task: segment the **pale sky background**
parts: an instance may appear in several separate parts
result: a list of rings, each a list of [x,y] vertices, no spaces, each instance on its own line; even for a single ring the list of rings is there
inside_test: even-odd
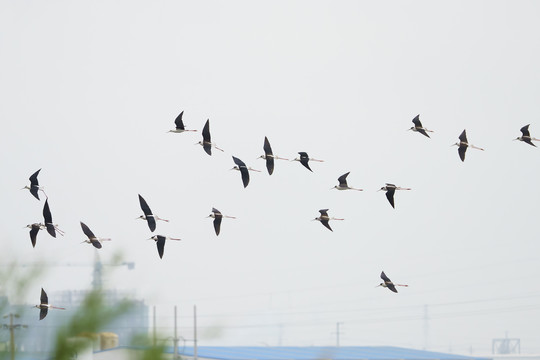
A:
[[[35,304],[42,286],[49,292],[90,288],[91,267],[52,266],[70,263],[91,264],[95,254],[78,225],[83,220],[98,236],[114,238],[99,251],[104,263],[120,252],[125,260],[136,262],[136,269],[117,268],[108,277],[106,287],[132,291],[157,309],[160,331],[172,335],[172,306],[179,305],[182,337],[191,338],[191,308],[198,305],[200,345],[334,345],[336,322],[342,322],[341,345],[389,345],[478,355],[490,353],[492,338],[520,337],[522,352],[540,353],[540,283],[538,214],[540,150],[516,141],[520,128],[529,123],[532,136],[540,137],[540,3],[532,1],[127,1],[1,1],[0,6],[0,121],[2,262],[34,263],[43,260],[49,264],[24,301]],[[28,184],[28,176],[41,167],[39,181],[46,189],[53,218],[67,234],[55,239],[40,231],[36,247],[32,249],[25,224],[42,221],[42,204],[20,188]],[[144,196],[154,213],[171,221],[158,223],[156,233],[183,239],[166,244],[164,259],[159,258],[147,224],[135,218],[141,214],[137,194]],[[296,162],[277,161],[274,174],[269,177],[260,156],[265,135],[278,156],[294,158],[300,150],[326,162],[312,164],[313,174]],[[209,157],[197,143],[206,119],[210,119],[212,139],[226,151]],[[232,154],[263,173],[251,173],[251,184],[244,190],[238,172],[228,171],[233,165]],[[471,144],[486,148],[485,152],[469,149],[463,164],[453,144],[464,128]],[[397,294],[376,287],[382,269],[394,282],[410,284]],[[379,189],[386,182],[414,189],[396,194],[394,210]],[[216,238],[209,215],[213,206],[237,219],[224,219],[220,236]],[[333,233],[312,220],[321,208],[346,221],[332,222]],[[406,130],[417,113],[426,128],[434,130],[431,140]],[[349,185],[365,189],[362,193],[331,190],[340,175],[349,171]],[[186,126],[200,132],[179,134],[166,133],[182,109]],[[425,304],[429,315],[426,338]],[[14,292],[7,283],[3,291]]]

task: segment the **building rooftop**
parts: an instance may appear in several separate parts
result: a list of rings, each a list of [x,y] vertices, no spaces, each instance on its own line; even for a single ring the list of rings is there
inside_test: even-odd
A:
[[[201,346],[197,348],[198,357],[207,359],[230,360],[322,360],[326,359],[339,360],[444,360],[488,360],[489,358],[476,357],[459,355],[389,346],[352,346],[330,347],[295,347],[285,346],[275,347],[223,346]],[[192,357],[194,354],[193,347],[179,348],[180,355]],[[172,352],[174,348],[170,348],[167,352]]]

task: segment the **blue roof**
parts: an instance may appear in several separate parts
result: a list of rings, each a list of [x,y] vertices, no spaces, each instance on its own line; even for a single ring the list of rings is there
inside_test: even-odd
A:
[[[488,358],[473,357],[436,352],[387,346],[353,346],[331,347],[256,347],[243,346],[233,347],[209,346],[200,346],[198,349],[198,357],[211,359],[226,360],[319,360],[323,359],[342,360],[472,360],[488,360]],[[179,350],[180,355],[193,356],[193,347],[180,347]],[[168,352],[173,352],[171,347]]]

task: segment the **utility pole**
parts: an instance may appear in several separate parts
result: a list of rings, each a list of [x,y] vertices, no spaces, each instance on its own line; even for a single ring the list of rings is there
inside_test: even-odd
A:
[[[5,318],[9,317],[10,319],[9,324],[2,324],[4,329],[5,328],[9,329],[10,333],[10,348],[11,360],[15,360],[15,347],[14,330],[18,328],[27,328],[27,325],[18,324],[14,324],[13,322],[13,318],[17,318],[21,317],[17,314],[10,313],[10,314],[4,316],[3,318]]]
[[[178,359],[178,347],[179,339],[177,335],[177,306],[175,306],[174,309],[174,336],[173,340],[174,348],[174,354],[173,359]]]
[[[198,353],[197,342],[198,344],[197,335],[197,322],[196,305],[194,305],[193,313],[194,315],[194,359],[192,360],[198,360]]]
[[[339,347],[340,345],[340,335],[342,334],[340,330],[340,325],[344,324],[342,323],[344,322],[337,322],[336,325],[336,333],[335,331],[336,337],[336,346]]]

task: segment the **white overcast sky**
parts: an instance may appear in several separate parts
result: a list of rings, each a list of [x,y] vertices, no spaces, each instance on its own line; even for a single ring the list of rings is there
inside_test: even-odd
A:
[[[102,260],[109,263],[116,253],[137,264],[132,272],[123,267],[109,271],[106,286],[135,292],[151,306],[157,306],[159,327],[170,337],[172,306],[179,305],[183,337],[191,338],[191,307],[198,305],[200,345],[334,345],[336,322],[342,322],[342,345],[389,345],[476,354],[489,353],[492,339],[507,336],[521,339],[522,352],[539,352],[540,283],[538,214],[540,150],[515,140],[522,126],[530,123],[531,134],[540,138],[540,3],[530,1],[5,1],[0,2],[0,120],[2,262],[33,263],[44,260],[49,265],[23,301],[34,304],[42,286],[50,292],[90,288],[91,266],[63,266],[92,264],[95,251],[85,240],[78,221],[84,221],[98,236],[114,238],[99,251]],[[39,167],[39,179],[48,194],[53,219],[67,235],[54,239],[42,231],[33,249],[25,225],[42,221],[42,204],[21,188]],[[183,239],[166,244],[164,259],[159,259],[147,225],[141,220],[137,194],[144,196],[154,212],[171,223],[159,222],[156,233]],[[269,177],[260,158],[265,135],[278,156],[294,158],[300,150],[326,162],[312,164],[313,174],[296,162],[277,161],[274,174]],[[196,143],[208,118],[213,140],[226,151],[209,157]],[[251,184],[244,190],[238,173],[228,170],[234,165],[231,154],[263,172],[251,174]],[[485,148],[485,152],[469,149],[463,164],[453,144],[464,128],[471,144]],[[414,190],[395,194],[396,209],[392,209],[379,188],[388,182]],[[382,269],[394,282],[410,284],[397,294],[376,287]],[[224,219],[220,236],[216,238],[209,216],[212,206],[238,219]],[[333,233],[312,220],[321,208],[346,221],[332,222]],[[365,189],[361,192],[330,191],[341,174],[350,171],[349,185]],[[166,133],[182,109],[186,126],[200,132],[179,134]],[[433,138],[407,131],[417,113]],[[9,282],[2,289],[12,294]]]

